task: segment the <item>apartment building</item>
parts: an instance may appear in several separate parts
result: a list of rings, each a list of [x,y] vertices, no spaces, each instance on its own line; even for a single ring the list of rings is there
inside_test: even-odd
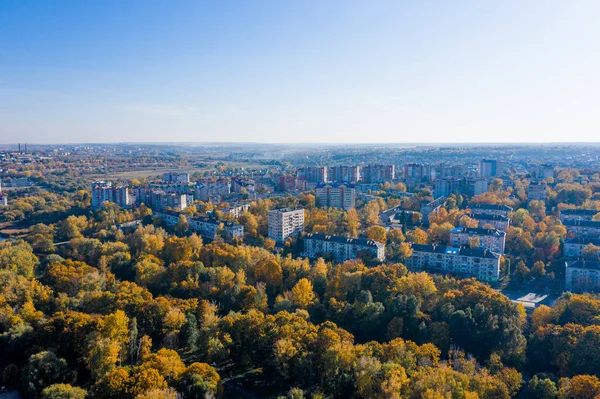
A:
[[[507,171],[508,166],[505,162],[494,160],[487,159],[483,159],[479,161],[478,168],[479,177],[489,178],[490,177],[498,177],[503,175]]]
[[[465,215],[472,219],[477,220],[479,228],[488,228],[488,226],[492,226],[492,228],[499,230],[508,230],[510,223],[510,219],[506,216],[490,214],[472,214]]]
[[[370,165],[364,166],[361,170],[361,180],[365,183],[381,183],[390,182],[394,180],[395,176],[395,165],[380,165],[376,164],[374,165]]]
[[[489,191],[489,186],[487,178],[469,178],[465,177],[461,178],[456,178],[452,177],[448,178],[435,179],[433,183],[434,189],[434,195],[438,197],[442,196],[447,197],[453,194],[463,194],[471,197],[482,194]]]
[[[166,183],[188,183],[190,182],[189,175],[188,173],[182,172],[166,172],[168,173],[163,173],[162,177],[162,181]]]
[[[304,209],[300,208],[285,208],[287,209],[282,209],[270,211],[268,215],[268,237],[279,243],[283,243],[290,237],[294,237],[300,234],[304,231]]]
[[[346,210],[355,208],[356,191],[353,185],[342,183],[329,183],[327,184],[319,184],[316,188],[316,198],[318,198],[320,202],[320,206],[325,207],[342,208]]]
[[[469,246],[473,239],[477,239],[479,242],[479,247],[500,254],[504,254],[505,246],[506,232],[494,229],[456,227],[450,231],[450,242],[453,247]]]
[[[587,292],[596,292],[600,291],[600,262],[578,259],[580,260],[569,261],[565,262],[565,287],[567,291],[580,293]]]
[[[566,227],[567,231],[577,236],[600,236],[600,221],[578,220],[564,220],[562,224]]]
[[[499,280],[500,274],[500,255],[488,250],[481,248],[459,248],[443,246],[411,244],[413,252],[412,256],[407,260],[406,265],[412,270],[426,270],[431,272],[446,273],[466,277],[474,277],[480,281],[491,282],[495,282]]]
[[[221,213],[230,215],[234,218],[236,218],[236,219],[240,217],[242,213],[248,211],[250,207],[250,203],[237,203],[239,204],[234,204],[226,208],[220,210]]]
[[[356,238],[349,238],[341,236],[335,236],[320,234],[307,234],[304,238],[304,255],[313,258],[322,256],[326,254],[331,254],[336,262],[343,262],[347,260],[357,259],[357,255],[363,252],[368,252],[376,259],[380,261],[385,261],[385,245],[376,241]]]
[[[495,215],[508,217],[510,213],[513,209],[511,207],[504,205],[480,204],[470,204],[468,207],[471,211],[474,214],[491,215]]]
[[[560,218],[561,222],[565,223],[567,221],[592,221],[593,217],[600,212],[600,211],[596,210],[582,209],[566,209],[560,211]]]
[[[355,183],[359,181],[361,177],[360,170],[360,166],[351,166],[342,165],[338,166],[328,167],[328,180],[330,181],[342,183]]]
[[[220,197],[231,193],[231,183],[227,181],[221,181],[217,182],[203,182],[197,184],[194,191],[196,199],[206,202],[210,200],[214,197]]]
[[[543,181],[536,182],[532,182],[529,184],[527,193],[529,201],[536,200],[545,202],[547,197],[547,183]]]
[[[212,240],[218,237],[221,230],[223,233],[224,239],[230,241],[234,239],[243,239],[244,229],[242,225],[233,222],[223,221],[214,218],[206,217],[187,217],[188,225],[190,231],[195,233],[204,238]],[[164,211],[160,212],[155,212],[155,216],[159,217],[164,221],[167,226],[174,226],[179,222],[180,213],[173,211]]]
[[[533,167],[531,171],[534,176],[538,179],[539,179],[543,180],[554,176],[554,168],[552,165],[546,164],[542,164],[534,167]]]
[[[600,238],[576,237],[565,239],[563,249],[563,255],[568,258],[578,258],[582,256],[584,248],[588,245],[591,244],[596,246],[600,246]]]
[[[428,220],[429,215],[437,213],[441,208],[444,204],[447,198],[443,196],[429,202],[425,201],[425,202],[421,204],[420,213],[422,214],[423,220]]]
[[[4,192],[2,190],[2,182],[0,179],[0,206],[8,206],[8,195]]]
[[[297,173],[298,177],[306,180],[309,182],[324,183],[329,181],[328,168],[324,166],[308,166],[299,169]]]
[[[111,182],[101,181],[91,183],[91,206],[95,209],[100,208],[104,202],[109,202],[117,204],[120,207],[129,207],[132,201],[130,199],[128,187],[121,186],[113,187]]]

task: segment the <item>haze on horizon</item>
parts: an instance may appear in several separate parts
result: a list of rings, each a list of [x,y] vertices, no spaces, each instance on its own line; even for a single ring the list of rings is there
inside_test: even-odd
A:
[[[508,142],[597,142],[600,130],[600,54],[598,50],[600,1],[522,1],[484,2],[469,0],[450,2],[387,1],[261,1],[179,2],[144,0],[86,2],[67,0],[58,2],[5,1],[0,8],[0,143],[144,142],[389,143]]]

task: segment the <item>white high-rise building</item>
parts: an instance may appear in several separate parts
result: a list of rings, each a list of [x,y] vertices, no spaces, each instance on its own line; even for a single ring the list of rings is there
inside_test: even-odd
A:
[[[304,209],[298,208],[300,209],[285,208],[287,209],[282,209],[270,211],[268,215],[268,236],[278,243],[282,243],[286,241],[288,237],[296,236],[304,231]]]

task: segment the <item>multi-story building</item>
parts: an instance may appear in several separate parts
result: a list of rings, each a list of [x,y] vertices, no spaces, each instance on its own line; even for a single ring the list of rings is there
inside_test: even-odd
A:
[[[292,237],[296,236],[304,231],[304,209],[300,208],[285,208],[287,209],[282,209],[270,211],[268,215],[268,237],[279,243],[284,243],[288,237]]]
[[[563,253],[565,257],[570,258],[578,258],[583,255],[583,251],[586,246],[590,244],[597,246],[600,246],[600,238],[573,237],[565,240],[564,242]]]
[[[189,174],[184,172],[166,172],[168,173],[163,173],[162,177],[162,181],[166,183],[189,183],[190,179],[189,178]]]
[[[578,259],[580,260],[568,261],[565,263],[566,267],[565,278],[565,287],[567,291],[576,292],[598,292],[600,289],[600,262]]]
[[[213,197],[220,197],[231,193],[231,183],[227,181],[220,181],[216,182],[208,182],[198,183],[195,188],[194,192],[195,194],[195,198],[201,201],[209,201]]]
[[[92,198],[91,196],[91,206],[95,209],[100,208],[104,202],[110,202],[114,203],[120,207],[127,207],[131,205],[128,187],[121,186],[113,187],[111,182],[101,181],[91,183]]]
[[[486,249],[499,254],[503,254],[505,249],[505,241],[506,233],[503,231],[492,229],[457,227],[450,231],[450,242],[453,247],[458,247],[470,245],[473,239],[477,239],[479,242],[479,247]]]
[[[404,167],[403,172],[403,176],[405,184],[408,188],[412,188],[425,181],[429,180],[429,176],[427,173],[429,169],[426,165],[415,163],[407,163]]]
[[[463,183],[464,184],[463,193],[464,194],[470,197],[473,197],[484,193],[489,191],[488,179],[484,178],[464,178]]]
[[[0,206],[8,206],[8,195],[2,191],[2,183],[0,179]]]
[[[226,208],[220,210],[220,212],[224,214],[228,214],[235,218],[239,218],[242,214],[244,212],[248,211],[250,207],[250,203],[240,203],[238,204],[234,204]]]
[[[482,194],[490,190],[487,179],[483,178],[469,178],[465,177],[461,178],[456,178],[452,177],[448,178],[435,179],[433,183],[434,187],[434,195],[438,197],[442,196],[447,197],[453,194],[462,194],[471,197]]]
[[[168,193],[162,190],[152,189],[146,196],[147,200],[149,197],[149,201],[150,207],[154,210],[159,211],[167,209],[167,208],[183,210],[187,207],[187,198],[186,194]]]
[[[299,178],[303,178],[309,182],[323,183],[329,181],[328,172],[328,168],[323,166],[308,166],[299,169],[297,174]]]
[[[394,180],[395,176],[395,165],[382,165],[376,164],[374,165],[367,165],[361,169],[361,178],[364,183],[381,183],[390,182]]]
[[[297,177],[292,175],[281,175],[277,177],[277,190],[280,192],[285,192],[295,190],[297,185]]]
[[[246,193],[256,192],[255,182],[249,179],[237,177],[231,179],[231,190],[236,193],[241,193],[245,190]]]
[[[566,209],[560,211],[560,218],[561,222],[565,223],[567,221],[592,221],[594,216],[600,212],[600,211],[596,210],[582,209]]]
[[[500,274],[500,255],[488,250],[481,248],[457,248],[444,246],[411,244],[413,252],[412,256],[407,260],[406,265],[413,270],[426,270],[431,272],[448,273],[468,277],[474,277],[480,281],[495,282],[499,280]]]
[[[353,209],[355,206],[356,191],[353,185],[349,184],[331,183],[333,184],[319,184],[316,188],[316,198],[318,198],[322,207],[342,208],[346,210]]]
[[[505,205],[487,204],[470,204],[468,207],[474,215],[475,214],[492,215],[496,215],[508,217],[513,208]]]
[[[438,198],[433,201],[429,202],[424,201],[421,206],[420,211],[422,215],[423,220],[428,220],[430,214],[435,214],[439,211],[446,201],[446,197],[443,196]]]
[[[328,179],[333,182],[356,183],[360,178],[360,166],[351,166],[341,165],[339,166],[335,166],[328,168]]]
[[[564,220],[563,224],[566,228],[567,232],[577,236],[596,236],[600,235],[600,221],[578,220]]]
[[[465,173],[466,174],[464,165],[440,165],[436,168],[434,168],[434,173],[436,178],[441,178],[439,179],[448,178],[460,178],[465,177]]]
[[[336,262],[343,262],[347,260],[352,260],[357,258],[360,253],[368,253],[376,259],[380,261],[385,261],[385,245],[376,241],[356,238],[349,238],[341,236],[335,236],[320,234],[307,234],[304,238],[304,255],[313,258],[319,257],[327,254],[331,254]]]
[[[242,225],[233,222],[223,221],[214,218],[206,217],[187,217],[188,226],[190,231],[196,233],[204,238],[213,240],[218,237],[220,232],[223,232],[223,238],[230,241],[234,239],[242,239],[243,237],[244,229]],[[159,212],[155,212],[155,216],[159,217],[164,221],[167,226],[173,226],[177,224],[181,214],[174,211],[163,211]]]
[[[492,177],[498,177],[503,175],[507,168],[506,163],[496,160],[482,159],[479,163],[478,167],[479,177],[487,178]]]
[[[442,179],[435,179],[433,183],[434,187],[434,197],[447,197],[453,194],[462,194],[462,183],[463,179],[451,178],[446,178]]]
[[[546,164],[536,165],[532,170],[532,173],[537,179],[544,180],[550,177],[554,177],[554,168],[552,165]]]
[[[527,193],[529,201],[536,200],[545,202],[547,197],[547,183],[543,181],[532,182],[533,181],[529,184]]]
[[[479,228],[488,228],[488,226],[492,226],[494,229],[503,230],[508,230],[510,223],[510,219],[506,216],[494,214],[474,214],[465,215],[477,221]]]

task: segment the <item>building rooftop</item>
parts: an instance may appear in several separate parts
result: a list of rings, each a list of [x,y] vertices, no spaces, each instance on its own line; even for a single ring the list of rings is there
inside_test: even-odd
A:
[[[354,185],[349,183],[341,182],[335,182],[331,183],[320,183],[315,187],[317,188],[328,187],[326,186],[333,187],[340,187],[342,186],[350,188],[354,188]]]
[[[473,219],[478,220],[487,220],[504,221],[508,221],[508,217],[504,216],[504,215],[484,214],[470,214],[466,216],[468,216]]]
[[[500,255],[493,253],[493,252],[483,248],[478,248],[460,247],[460,248],[438,245],[431,245],[411,244],[411,247],[414,251],[453,255],[471,257],[491,259],[498,259]]]
[[[282,213],[298,211],[302,210],[303,212],[304,208],[298,207],[297,208],[291,207],[287,207],[289,208],[285,208],[272,210],[269,212],[277,212]]]
[[[561,215],[572,215],[589,216],[593,216],[600,212],[599,210],[579,209],[566,209],[561,211],[560,210]]]
[[[366,246],[372,246],[380,248],[385,245],[374,240],[370,240],[359,238],[350,238],[342,236],[336,236],[321,234],[313,233],[309,233],[303,238],[323,241],[329,241],[338,243],[347,244]]]
[[[475,228],[457,227],[449,231],[452,233],[458,233],[473,234],[491,236],[505,236],[506,232],[495,229]]]
[[[502,205],[498,204],[495,205],[491,204],[472,204],[468,206],[470,207],[468,208],[474,209],[491,210],[495,210],[512,211],[512,208],[506,205]]]

